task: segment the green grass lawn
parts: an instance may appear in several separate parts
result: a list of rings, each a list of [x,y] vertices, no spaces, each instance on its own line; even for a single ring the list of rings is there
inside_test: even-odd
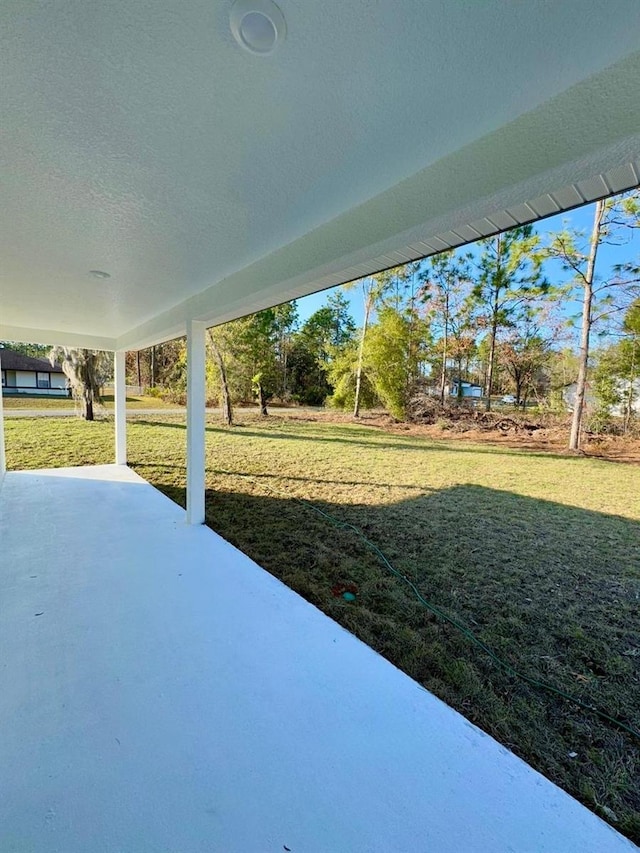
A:
[[[28,395],[12,396],[3,396],[3,404],[6,409],[25,409],[29,410],[44,409],[73,409],[76,405],[75,401],[66,397],[26,396]],[[128,408],[157,409],[174,409],[179,407],[156,397],[139,395],[133,395],[126,398]],[[112,394],[105,394],[102,399],[104,407],[109,410],[114,408],[114,399]],[[98,412],[101,407],[97,407]]]
[[[207,431],[207,524],[417,680],[636,841],[640,840],[640,744],[630,735],[563,700],[509,675],[451,626],[424,609],[407,586],[391,574],[352,531],[339,528],[304,504],[306,500],[342,522],[356,525],[431,602],[464,623],[516,669],[549,682],[638,728],[640,719],[640,467],[590,459],[529,453],[490,446],[388,433],[361,425],[271,417],[263,422],[241,412],[242,425],[228,431],[211,420]],[[111,462],[114,426],[109,422],[20,419],[6,422],[8,461],[12,468]],[[134,419],[129,426],[129,457],[132,468],[179,503],[185,502],[185,428],[180,418]],[[335,593],[347,587],[357,591],[351,604]]]

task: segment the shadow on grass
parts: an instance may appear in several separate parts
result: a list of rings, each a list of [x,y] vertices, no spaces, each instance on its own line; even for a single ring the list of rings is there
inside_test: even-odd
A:
[[[368,486],[376,488],[399,489],[423,494],[435,491],[432,488],[413,484],[391,483],[384,483],[368,480],[348,480],[344,478],[334,479],[265,473],[258,473],[246,474],[242,472],[219,468],[214,468],[207,466],[205,470],[207,475],[233,477],[245,479],[249,482],[252,480],[269,482],[273,480],[277,482],[288,481],[314,484],[348,486]],[[154,476],[158,476],[156,472],[171,470],[181,471],[185,477],[185,464],[161,463],[157,464],[149,463],[136,463],[134,467],[146,479],[153,483]],[[271,488],[268,484],[265,488]]]
[[[329,436],[309,432],[304,435],[300,435],[293,432],[280,432],[269,428],[259,431],[248,429],[238,423],[233,428],[206,426],[206,432],[229,435],[237,430],[238,435],[254,438],[355,445],[371,449],[377,448],[395,450],[434,450],[447,453],[471,453],[494,454],[498,453],[509,456],[523,456],[541,458],[559,458],[566,459],[579,458],[549,451],[536,452],[524,447],[520,450],[499,444],[470,444],[466,446],[458,440],[453,447],[449,443],[457,440],[446,436],[440,438],[426,437],[419,443],[409,440],[383,441],[378,439],[382,433],[374,427],[356,428],[332,425],[336,429],[349,435],[361,436],[363,440],[343,436]],[[140,419],[136,419],[135,423],[148,426],[186,430],[186,423]]]
[[[640,724],[640,627],[637,620],[640,595],[640,524],[634,521],[472,485],[462,485],[386,505],[350,505],[316,502],[316,507],[341,522],[355,525],[384,552],[395,567],[413,581],[428,600],[465,623],[495,652],[525,674],[547,681],[637,728]],[[206,496],[207,523],[253,559],[418,681],[636,841],[640,839],[640,753],[635,738],[555,695],[536,689],[507,673],[457,631],[424,608],[405,584],[391,574],[358,536],[319,515],[308,504],[274,493],[259,495],[209,489]],[[154,484],[184,505],[184,490],[161,483]],[[357,589],[357,600],[350,604],[337,594],[346,584]],[[257,488],[271,489],[253,476]]]

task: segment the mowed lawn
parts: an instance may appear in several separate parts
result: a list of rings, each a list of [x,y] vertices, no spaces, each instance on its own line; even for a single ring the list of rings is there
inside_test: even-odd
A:
[[[228,431],[210,419],[207,431],[207,518],[209,525],[418,681],[636,841],[640,840],[640,744],[634,737],[560,697],[534,687],[505,671],[457,630],[428,611],[352,530],[337,525],[353,524],[382,550],[397,570],[413,582],[425,598],[467,626],[508,663],[640,729],[640,467],[589,459],[538,454],[455,441],[435,441],[354,424],[273,416],[264,421],[241,412],[241,424]],[[13,419],[5,422],[9,467],[13,469],[112,462],[113,422]],[[177,502],[185,503],[185,429],[181,419],[165,416],[130,421],[128,438],[130,466]],[[355,601],[345,601],[340,592],[354,591]],[[313,510],[309,503],[331,516],[335,522]]]

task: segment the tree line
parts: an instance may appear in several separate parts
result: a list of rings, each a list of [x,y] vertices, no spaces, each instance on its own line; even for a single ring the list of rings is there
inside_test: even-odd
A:
[[[464,382],[482,389],[482,405],[489,411],[497,396],[509,393],[517,407],[532,402],[549,407],[560,404],[563,389],[574,386],[570,448],[578,449],[589,382],[602,403],[600,413],[621,410],[626,429],[632,421],[640,390],[640,267],[628,258],[605,269],[597,263],[600,246],[627,244],[640,224],[640,194],[636,191],[596,203],[591,233],[586,235],[570,227],[544,234],[527,225],[484,239],[464,249],[447,251],[429,259],[390,269],[333,290],[322,307],[301,323],[294,301],[209,330],[210,370],[208,378],[211,397],[224,403],[225,421],[232,423],[234,403],[256,401],[265,414],[270,401],[308,405],[331,405],[359,416],[361,408],[384,406],[398,421],[406,418],[414,395],[431,395],[443,404],[464,398]],[[183,342],[172,342],[157,349],[158,382],[179,395],[186,385]],[[349,310],[348,291],[357,291],[362,302],[362,322],[358,328]],[[579,302],[582,308],[577,318],[568,315],[566,305]],[[604,333],[611,344],[594,348],[593,339]]]

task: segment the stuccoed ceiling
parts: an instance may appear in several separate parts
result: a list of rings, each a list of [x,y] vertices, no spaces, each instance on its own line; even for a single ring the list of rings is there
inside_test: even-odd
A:
[[[0,240],[0,338],[134,348],[183,332],[188,317],[218,322],[419,256],[637,184],[640,149],[640,6],[637,0],[437,2],[433,0],[280,0],[288,37],[271,56],[255,56],[240,48],[230,32],[228,0],[123,0],[68,2],[5,0],[0,7],[0,114],[2,189]],[[105,282],[88,275],[95,268],[111,273]]]

